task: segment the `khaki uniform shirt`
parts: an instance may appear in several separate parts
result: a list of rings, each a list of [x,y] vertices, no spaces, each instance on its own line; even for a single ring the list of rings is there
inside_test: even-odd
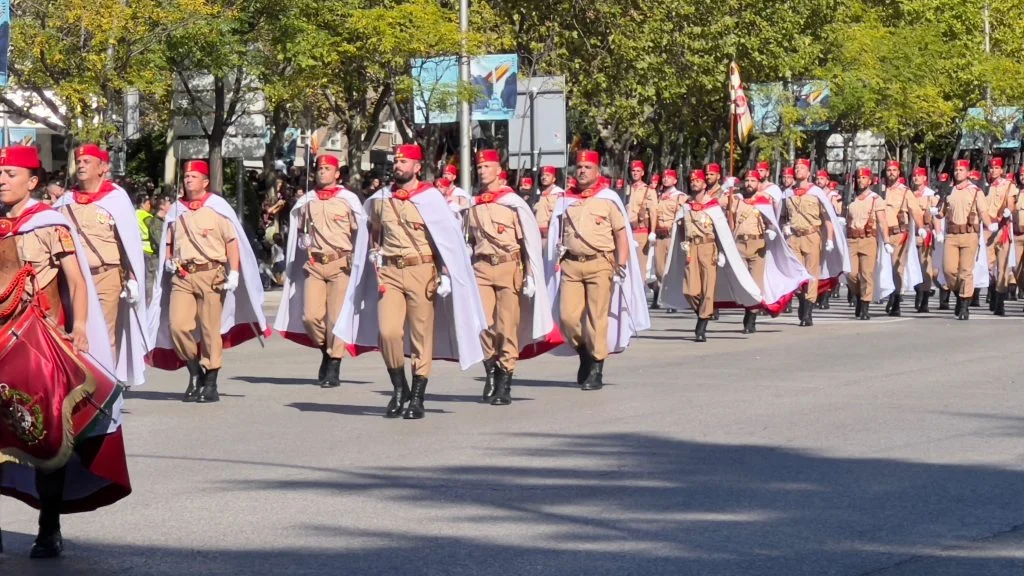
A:
[[[552,216],[557,199],[557,195],[554,191],[556,187],[551,187],[552,192],[547,192],[542,194],[534,207],[535,214],[539,228],[543,231],[549,227]]]
[[[678,193],[673,197],[669,196],[677,190],[674,187],[662,193],[658,200],[657,209],[657,222],[655,227],[657,231],[670,233],[675,221],[675,216],[683,204],[688,200],[686,194]]]
[[[74,202],[60,208],[61,213],[80,228],[76,231],[84,238],[88,238],[88,242],[83,240],[89,267],[93,269],[108,265],[119,265],[121,261],[121,254],[114,220],[111,214],[94,203],[80,204]]]
[[[922,213],[922,216],[926,226],[930,226],[934,217],[930,214],[930,209],[937,206],[939,201],[939,196],[933,192],[932,194],[926,196],[926,192],[931,191],[928,187],[924,187],[914,192],[913,199],[917,201],[919,207]]]
[[[333,254],[339,251],[350,252],[353,248],[352,238],[357,226],[356,220],[348,202],[338,197],[334,197],[327,200],[314,199],[307,203],[304,216],[307,220],[311,242],[309,252],[315,254]]]
[[[474,243],[472,253],[476,256],[504,255],[518,251],[520,247],[519,242],[523,236],[517,212],[512,208],[500,204],[496,202],[475,204],[471,209],[468,224]]]
[[[383,222],[383,243],[380,247],[380,255],[387,257],[411,257],[432,255],[432,251],[429,240],[429,234],[424,221],[416,205],[410,200],[403,201],[396,198],[389,199],[377,199],[372,201],[370,219],[373,224],[379,226]]]
[[[231,222],[209,207],[203,206],[194,211],[182,210],[173,224],[173,258],[181,262],[193,262],[197,264],[205,264],[214,262],[223,264],[227,262],[227,243],[238,240],[235,228]]]
[[[948,223],[959,226],[967,225],[969,214],[988,211],[989,207],[987,199],[981,190],[972,184],[965,183],[961,186],[954,186],[946,201],[945,214]],[[980,216],[977,222],[979,228],[983,226]]]
[[[870,218],[876,218],[878,212],[885,213],[887,210],[885,202],[870,193],[863,195],[859,195],[848,205],[847,212],[847,227],[851,229],[865,230]],[[872,229],[877,229],[877,220],[873,221]]]
[[[691,209],[687,211],[684,217],[684,230],[685,240],[688,241],[695,238],[708,239],[715,237],[715,230],[713,221],[709,215],[703,210],[703,204],[695,202],[690,202]],[[709,202],[712,199],[707,197]]]
[[[23,262],[31,265],[36,275],[36,284],[40,287],[44,287],[50,284],[56,277],[59,271],[59,262],[62,257],[76,253],[75,245],[70,232],[62,226],[45,226],[16,236],[16,243],[19,259]],[[31,286],[31,281],[25,285]]]
[[[1002,218],[1002,210],[1009,207],[1009,202],[1006,197],[1016,200],[1018,195],[1018,191],[1011,181],[1001,178],[990,185],[989,192],[987,196],[989,217],[995,222]]]
[[[765,230],[765,226],[761,212],[751,203],[748,203],[746,199],[742,199],[736,204],[735,215],[735,227],[734,234],[737,236],[752,236],[763,235]],[[769,196],[764,196],[770,199]]]
[[[594,255],[600,252],[611,252],[615,250],[614,233],[625,228],[626,223],[617,205],[610,200],[599,198],[589,198],[578,201],[566,209],[562,225],[562,245],[571,253],[585,256]]]
[[[638,183],[631,186],[627,207],[630,224],[633,229],[640,228],[650,228],[656,220],[657,202],[658,202],[657,193],[653,188],[648,187],[642,183]]]
[[[887,227],[891,228],[898,227],[908,228],[911,221],[915,221],[921,213],[921,208],[919,202],[914,201],[913,192],[904,185],[899,183],[887,189],[885,195]]]
[[[784,201],[789,225],[794,232],[806,232],[819,229],[828,218],[826,210],[816,195],[808,193],[798,194],[799,190],[794,189],[793,194]]]

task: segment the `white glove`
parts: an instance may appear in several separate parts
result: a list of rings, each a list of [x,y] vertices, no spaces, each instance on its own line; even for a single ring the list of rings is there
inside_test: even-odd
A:
[[[534,279],[532,275],[527,275],[524,284],[522,292],[526,297],[531,298],[535,297],[536,289]]]
[[[308,249],[311,243],[311,237],[307,234],[300,234],[297,239],[298,245],[299,248],[304,250]]]
[[[935,237],[936,242],[943,242],[944,240],[944,234],[941,232],[936,232]]]
[[[784,235],[789,236],[793,235],[792,234],[792,230],[790,225],[786,223],[782,228]]]
[[[1012,214],[1010,210],[1008,208],[1004,208],[1002,215],[1003,218],[1010,218]]]
[[[139,286],[137,280],[133,279],[128,279],[125,284],[124,290],[122,291],[121,296],[123,298],[131,305],[136,304],[139,300]]]
[[[769,241],[774,241],[777,237],[777,233],[772,229],[767,229],[765,233]]]
[[[656,240],[656,236],[655,232],[650,232],[648,236],[648,241],[651,242],[655,242]]]
[[[170,259],[166,259],[164,267],[166,272],[174,274],[178,271],[178,267],[174,261]]]
[[[835,247],[834,242],[830,239],[826,241],[825,248],[826,252],[831,252],[833,251]]]
[[[846,226],[847,222],[846,218],[839,216],[837,216],[836,220],[840,225],[845,227]]]
[[[382,267],[382,262],[383,262],[381,254],[375,250],[370,250],[370,259],[373,265],[378,269]]]
[[[999,227],[997,223],[993,222],[993,223],[989,224],[988,228],[989,232],[990,232],[994,233],[998,231]]]
[[[237,271],[232,270],[228,273],[227,278],[223,286],[224,291],[229,292],[234,291],[238,287],[239,281],[239,275]]]
[[[726,263],[726,258],[724,254],[724,253],[719,252],[717,259],[717,266],[720,268],[724,267]]]
[[[933,206],[929,208],[929,213],[934,216],[938,215],[939,213],[939,209],[935,206]]]
[[[923,239],[927,238],[928,232],[925,228],[919,228],[917,232],[918,236]]]
[[[688,242],[685,242],[681,243],[681,249],[684,253],[688,253],[690,249],[689,243]]]
[[[893,246],[890,244],[886,243],[885,245],[884,243],[884,248],[885,252],[889,254],[893,254],[894,250]]]
[[[443,298],[449,296],[452,291],[450,278],[446,275],[442,275],[439,284],[437,288],[437,295]]]

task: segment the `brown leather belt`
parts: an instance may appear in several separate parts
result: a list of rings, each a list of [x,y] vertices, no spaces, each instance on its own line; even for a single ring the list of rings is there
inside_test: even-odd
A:
[[[351,255],[351,251],[333,251],[335,252],[321,253],[310,253],[309,258],[311,262],[318,263],[322,265],[325,265],[335,261],[344,259],[347,260]]]
[[[695,236],[688,239],[688,241],[694,244],[700,244],[712,242],[715,240],[714,236],[706,236],[708,237],[700,236]]]
[[[474,263],[480,262],[484,262],[494,266],[505,263],[519,260],[520,256],[520,252],[518,250],[513,252],[504,254],[474,255],[472,259]]]
[[[586,262],[601,259],[611,260],[611,252],[606,252],[590,255],[582,255],[566,252],[562,258],[566,260],[577,262]]]
[[[867,229],[847,228],[847,239],[861,239],[871,237]]]
[[[907,232],[907,228],[899,226],[888,227],[888,234],[893,235],[903,234]]]
[[[966,233],[977,234],[979,230],[968,224],[963,225],[947,224],[946,227],[946,235],[968,234]]]
[[[96,275],[120,268],[121,266],[118,264],[106,264],[94,268],[90,268],[91,275]]]
[[[796,229],[792,229],[792,236],[797,237],[802,237],[820,233],[820,229],[814,228],[816,229],[800,230]]]
[[[667,239],[671,237],[671,228],[656,228],[655,233],[657,239]]]
[[[384,256],[382,259],[382,265],[386,267],[391,266],[401,269],[401,268],[423,264],[433,263],[434,260],[433,255],[422,255],[420,256],[410,256],[406,257],[398,256]]]
[[[215,262],[197,263],[191,261],[189,262],[180,263],[180,267],[188,273],[202,272],[209,271],[221,268],[223,264]]]
[[[743,234],[736,236],[736,241],[762,240],[765,236],[762,234]]]

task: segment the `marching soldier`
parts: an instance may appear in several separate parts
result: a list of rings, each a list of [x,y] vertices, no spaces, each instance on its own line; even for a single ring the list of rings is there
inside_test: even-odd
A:
[[[162,238],[165,246],[161,253],[161,268],[165,273],[161,283],[155,287],[150,322],[151,341],[156,343],[151,362],[156,367],[173,371],[184,364],[189,370],[189,382],[183,397],[184,402],[210,403],[219,401],[218,376],[223,360],[223,350],[270,333],[262,310],[263,290],[257,262],[233,207],[222,197],[209,191],[209,166],[205,160],[189,160],[184,165],[184,195],[167,214]],[[223,325],[222,318],[233,318],[232,326]]]
[[[394,168],[395,185],[379,190],[364,205],[370,224],[370,249],[355,254],[351,278],[342,307],[342,316],[333,329],[336,337],[361,349],[380,348],[394,391],[384,414],[389,418],[419,419],[425,416],[424,397],[434,358],[457,360],[463,370],[483,360],[480,335],[487,327],[462,230],[452,218],[444,198],[432,184],[419,181],[423,160],[423,150],[417,143],[396,146]],[[405,356],[411,357],[412,383],[411,389],[405,371]],[[452,336],[435,341],[435,333]]]
[[[1013,225],[1012,216],[1016,208],[1018,189],[1011,181],[1003,177],[1004,171],[1004,159],[999,157],[994,157],[990,160],[989,169],[988,211],[990,220],[998,223],[999,232],[990,239],[987,245],[989,268],[994,282],[990,282],[990,308],[996,316],[1005,316],[1005,302],[1008,292],[1011,288],[1015,289],[1015,280],[1009,259],[1011,244],[1013,240]]]
[[[998,224],[991,221],[987,199],[980,189],[970,181],[970,163],[968,159],[956,160],[954,175],[954,187],[939,208],[939,216],[945,220],[943,255],[943,269],[947,290],[956,292],[956,303],[955,314],[959,320],[969,320],[970,301],[974,293],[974,268],[980,246],[979,234],[982,222],[989,232],[994,233],[998,231]]]
[[[848,275],[848,289],[856,301],[855,317],[861,320],[870,320],[870,305],[875,293],[875,280],[880,237],[885,251],[890,255],[894,250],[893,246],[889,243],[886,204],[884,200],[871,190],[873,176],[870,168],[862,167],[857,170],[857,194],[847,208],[845,219],[847,228],[846,233],[849,249],[851,269]]]
[[[785,198],[791,194],[796,182],[795,175],[795,168],[791,166],[784,168],[782,174],[782,188],[783,192],[782,197]]]
[[[79,184],[70,194],[65,194],[55,206],[69,220],[85,247],[89,266],[108,328],[109,341],[117,367],[117,376],[133,387],[144,383],[145,356],[148,351],[143,333],[143,319],[147,318],[145,296],[145,277],[146,271],[141,235],[133,204],[124,190],[106,179],[109,169],[109,154],[94,144],[87,144],[75,149],[76,174]]]
[[[501,166],[497,150],[480,150],[477,155],[477,169],[482,188],[467,216],[468,235],[471,247],[474,273],[489,326],[481,335],[485,369],[484,401],[494,405],[507,405],[511,403],[511,383],[521,347],[546,336],[553,327],[546,292],[537,293],[538,283],[543,283],[542,254],[539,231],[529,206],[509,188],[498,185],[496,175]],[[530,328],[536,317],[540,320],[535,330]]]
[[[290,216],[284,289],[275,320],[275,329],[287,339],[320,350],[321,360],[316,384],[324,388],[340,387],[340,366],[347,346],[332,333],[341,312],[341,308],[350,278],[354,246],[369,239],[365,231],[365,214],[357,196],[338,183],[340,169],[338,157],[322,154],[316,158],[316,190],[308,193],[295,204]]]
[[[435,182],[435,186],[443,195],[451,211],[455,217],[457,222],[461,224],[464,211],[468,209],[470,204],[470,198],[462,189],[455,184],[452,178],[452,171],[446,168],[445,176],[439,179]]]
[[[678,180],[676,170],[669,169],[664,171],[663,181],[664,189],[658,199],[657,218],[655,227],[654,268],[656,280],[651,308],[658,309],[659,295],[671,246],[671,240],[676,214],[687,200],[687,196],[676,188]]]
[[[937,270],[933,260],[933,256],[935,245],[935,226],[934,217],[937,212],[939,198],[935,191],[928,186],[928,170],[923,167],[916,167],[914,171],[912,177],[915,188],[913,199],[917,201],[920,208],[926,233],[923,237],[919,235],[916,239],[923,282],[918,288],[916,297],[915,308],[918,313],[929,313],[929,301],[937,276]]]
[[[720,207],[718,202],[707,188],[707,178],[704,170],[694,170],[690,177],[690,188],[692,200],[686,203],[683,209],[684,214],[680,222],[681,238],[686,256],[686,268],[683,294],[691,308],[697,316],[697,324],[695,328],[695,342],[706,342],[706,327],[714,315],[715,307],[714,299],[717,276],[717,268],[724,264],[725,256],[719,252],[714,223],[711,217],[705,212],[705,208]]]
[[[827,193],[828,197],[832,203],[834,211],[838,214],[844,213],[843,198],[842,192],[839,189],[839,182],[832,180],[828,181]]]
[[[652,244],[656,238],[653,230],[656,224],[657,196],[655,189],[647,186],[644,182],[645,164],[640,160],[633,160],[630,165],[630,175],[633,182],[630,186],[627,205],[629,218],[629,222],[636,245],[637,259],[641,267],[642,278],[647,278],[648,271],[647,266],[648,254]]]
[[[757,202],[772,203],[771,196],[762,191],[760,171],[748,171],[745,177],[741,194],[735,195],[730,199],[728,217],[739,254],[759,289],[764,293],[765,259],[767,247],[767,240],[774,240],[777,234],[771,227],[771,221],[754,206]],[[757,310],[748,307],[745,311],[743,334],[756,333]]]
[[[725,192],[722,186],[722,173],[721,166],[716,163],[711,163],[706,166],[704,170],[706,181],[706,192],[710,198],[718,200],[723,204],[726,202],[722,197]],[[695,196],[693,193],[691,196]]]
[[[534,207],[535,215],[540,231],[542,240],[546,245],[547,240],[548,231],[555,205],[558,199],[565,191],[556,184],[557,171],[555,167],[551,166],[542,166],[540,176],[541,192],[538,200]]]
[[[650,187],[654,190],[655,194],[659,193],[661,189],[661,176],[656,173],[651,177],[651,182]]]
[[[915,275],[908,273],[908,266],[918,266],[918,262],[908,262],[912,243],[910,227],[912,221],[916,229],[918,238],[927,238],[927,231],[924,226],[923,213],[918,202],[913,197],[913,193],[901,181],[899,161],[889,160],[886,166],[886,184],[885,197],[887,220],[887,233],[893,247],[892,258],[892,266],[894,290],[889,299],[886,309],[889,316],[897,317],[901,315],[900,305],[904,288],[913,288],[904,284]]]
[[[627,212],[617,194],[599,182],[600,156],[596,151],[585,150],[578,152],[576,161],[579,192],[567,191],[565,199],[557,205],[548,246],[558,242],[552,251],[560,255],[560,270],[554,271],[553,299],[559,309],[559,324],[567,344],[575,349],[580,359],[577,381],[583,390],[597,390],[603,387],[603,364],[608,355],[625,349],[633,335],[648,328],[650,324],[643,281],[636,252],[629,249],[629,227]]]
[[[533,191],[534,184],[533,177],[525,176],[521,178],[518,192],[521,198],[531,207],[535,201],[534,189]]]
[[[1024,284],[1024,202],[1017,202],[1014,217],[1014,241],[1016,256],[1016,288],[1010,290],[1019,290]],[[1022,164],[1018,175],[1017,182],[1024,188],[1024,164]]]
[[[794,171],[794,186],[790,195],[784,200],[781,219],[784,224],[783,231],[787,237],[791,248],[811,277],[803,293],[798,293],[800,326],[813,326],[812,310],[818,294],[818,281],[822,271],[823,250],[831,253],[835,248],[834,241],[835,233],[829,212],[824,203],[825,199],[824,192],[810,183],[810,161],[806,159],[798,159]],[[823,227],[827,235],[823,243],[822,236]]]

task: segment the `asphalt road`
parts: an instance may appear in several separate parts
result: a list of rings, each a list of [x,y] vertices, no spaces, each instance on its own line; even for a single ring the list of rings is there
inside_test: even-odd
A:
[[[855,322],[845,303],[818,313],[814,328],[798,328],[793,317],[761,322],[758,335],[744,337],[736,312],[711,325],[708,344],[692,343],[693,316],[656,312],[653,329],[606,365],[606,389],[584,393],[574,387],[575,359],[546,357],[521,364],[510,408],[479,404],[480,367],[463,374],[452,364],[436,364],[427,395],[428,417],[417,422],[381,418],[389,393],[386,374],[377,354],[345,361],[341,389],[323,390],[312,386],[319,354],[277,338],[227,352],[219,405],[189,405],[179,402],[186,375],[154,372],[145,388],[129,393],[125,428],[135,494],[110,509],[64,518],[66,556],[57,562],[29,562],[26,558],[35,530],[35,512],[8,498],[1,503],[7,553],[0,557],[0,575],[346,574],[461,575],[868,575],[891,576],[1019,575],[1024,571],[1024,396],[1021,384],[1022,303],[1009,303],[1016,317],[998,320],[980,311],[966,324],[946,314]]]

